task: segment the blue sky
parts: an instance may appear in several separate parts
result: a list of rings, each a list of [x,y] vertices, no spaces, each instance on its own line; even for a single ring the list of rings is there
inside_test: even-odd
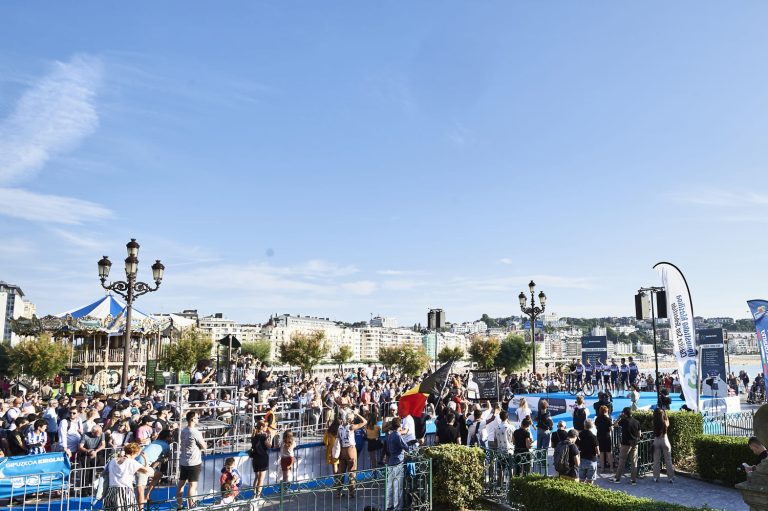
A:
[[[43,314],[61,312],[101,296],[95,262],[105,253],[116,263],[113,276],[119,278],[125,243],[133,236],[141,243],[141,276],[147,278],[154,258],[168,266],[161,291],[141,298],[138,308],[159,313],[197,307],[203,315],[219,311],[239,321],[263,321],[271,313],[311,314],[352,321],[368,318],[370,313],[395,316],[403,323],[423,322],[428,307],[445,307],[449,322],[519,313],[516,296],[532,277],[549,296],[549,310],[568,316],[633,315],[633,295],[640,286],[661,284],[652,266],[663,259],[679,265],[689,281],[696,315],[748,317],[746,299],[768,297],[765,230],[768,193],[760,188],[768,159],[767,3],[763,2],[378,2],[166,2],[0,3],[0,279],[19,284]]]

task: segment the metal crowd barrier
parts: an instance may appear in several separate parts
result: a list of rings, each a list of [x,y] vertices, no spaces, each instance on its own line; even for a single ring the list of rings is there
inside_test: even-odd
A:
[[[394,507],[418,511],[432,510],[432,461],[417,454],[406,457],[405,463],[392,467],[387,466],[373,469],[364,469],[344,474],[331,474],[295,482],[266,483],[259,489],[249,485],[242,486],[236,496],[219,490],[200,492],[195,507],[209,511],[244,511],[267,509],[273,511],[307,511],[361,509],[389,509]],[[175,499],[149,501],[145,506],[145,511],[159,511],[175,507]]]
[[[10,511],[65,511],[64,507],[68,497],[67,479],[64,472],[47,472],[38,474],[15,477],[11,477],[11,484],[0,493],[0,507]]]
[[[534,449],[528,452],[513,454],[489,448],[482,449],[485,453],[484,496],[495,502],[508,505],[511,477],[523,476],[533,473],[548,476],[548,466],[547,449]]]
[[[747,412],[728,413],[715,415],[703,414],[704,424],[703,430],[704,434],[729,436],[738,437],[748,437],[754,434],[754,424],[753,426],[754,411],[745,411]]]

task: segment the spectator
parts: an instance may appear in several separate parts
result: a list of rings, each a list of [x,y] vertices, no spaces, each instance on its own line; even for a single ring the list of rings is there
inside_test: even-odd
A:
[[[592,431],[593,423],[592,419],[586,419],[585,423],[585,427],[578,435],[576,443],[580,453],[579,478],[582,483],[593,484],[596,478],[598,461],[600,450],[597,437]]]
[[[225,459],[224,466],[221,471],[220,479],[219,481],[223,499],[231,499],[222,503],[230,503],[236,499],[239,494],[242,477],[241,475],[235,466],[235,457],[230,457]]]
[[[748,439],[748,446],[757,457],[758,455],[758,464],[762,463],[766,459],[768,458],[768,451],[766,448],[758,438],[753,436]],[[744,464],[745,471],[749,472],[753,472],[757,470],[757,465],[752,466]]]
[[[389,454],[387,462],[389,469],[387,472],[386,501],[391,504],[388,509],[398,511],[402,509],[401,502],[404,486],[404,466],[403,464],[405,453],[409,448],[403,437],[401,431],[401,419],[397,417],[392,420],[392,425],[386,438],[386,449]]]
[[[382,450],[381,433],[381,428],[378,424],[378,415],[375,408],[371,410],[368,418],[365,431],[367,448],[371,468],[377,468],[377,459],[381,459],[379,454]]]
[[[675,477],[671,453],[671,446],[667,436],[669,421],[665,409],[655,409],[653,415],[653,431],[654,435],[653,446],[653,467],[654,481],[658,483],[660,475],[660,468],[662,455],[663,455],[667,474],[668,482],[673,484]]]
[[[572,480],[577,480],[579,474],[580,460],[580,453],[578,447],[574,444],[578,437],[578,433],[574,428],[566,433],[566,438],[558,444],[555,450],[556,468],[559,477]],[[558,463],[562,453],[564,457],[566,455],[562,451],[567,451],[566,463],[560,467]]]
[[[537,418],[536,416],[537,424],[537,449],[548,449],[550,445],[550,439],[551,431],[554,425],[551,415],[548,409],[548,401],[544,399],[539,400]]]
[[[84,472],[83,485],[88,492],[90,488],[94,479],[94,471],[96,467],[103,467],[106,461],[105,454],[106,441],[100,425],[96,424],[91,430],[82,436],[78,448],[78,458],[82,466],[85,470]]]
[[[179,450],[179,473],[176,494],[177,509],[183,509],[183,501],[184,487],[188,484],[187,502],[190,509],[194,507],[196,503],[197,486],[202,467],[202,450],[208,447],[202,435],[196,426],[200,420],[197,412],[193,410],[186,414],[187,426],[181,430],[179,438],[180,443]]]
[[[280,464],[283,478],[283,482],[288,482],[290,469],[294,466],[295,458],[295,441],[293,433],[289,430],[285,430],[280,447]]]
[[[27,454],[26,438],[24,432],[28,424],[28,418],[19,415],[12,423],[14,429],[10,430],[8,437],[9,453],[10,456],[19,456]]]
[[[621,437],[620,456],[614,479],[612,480],[617,484],[621,482],[627,460],[629,460],[631,476],[631,485],[637,484],[637,466],[638,458],[637,445],[639,441],[641,432],[639,423],[636,419],[632,417],[632,411],[630,407],[625,407],[617,424],[621,427]]]
[[[55,445],[58,441],[58,423],[59,419],[57,410],[59,402],[55,399],[51,399],[42,417],[47,422],[48,426],[47,431],[48,435],[49,445]]]
[[[530,427],[532,424],[530,417],[525,417],[521,422],[521,427],[513,432],[513,440],[515,460],[516,474],[525,476],[530,472],[531,466],[531,461],[530,450],[533,444],[533,439],[530,432]]]
[[[269,457],[268,450],[271,443],[270,437],[271,433],[263,421],[258,421],[254,427],[249,454],[251,458],[253,471],[255,475],[254,488],[254,498],[259,499],[261,491],[268,468],[269,464]]]
[[[153,469],[142,465],[135,459],[141,451],[141,445],[132,443],[125,446],[122,455],[108,463],[105,469],[109,475],[109,487],[104,498],[103,510],[118,511],[134,509],[138,507],[134,486],[135,473],[140,473],[152,475]]]
[[[354,497],[355,483],[355,477],[353,473],[357,467],[357,451],[355,443],[355,431],[364,427],[366,423],[365,418],[358,413],[354,412],[347,413],[344,423],[338,429],[338,437],[341,448],[341,452],[339,458],[339,475],[345,473],[349,473],[349,483],[350,497]],[[338,496],[341,497],[341,486],[338,489]]]
[[[508,414],[507,410],[501,410],[499,414],[499,423],[496,427],[495,432],[496,449],[502,453],[512,453],[514,448],[514,436],[515,428],[508,420]]]
[[[518,421],[516,422],[521,423],[523,419],[527,417],[531,417],[531,411],[529,407],[525,398],[521,396],[519,403],[516,413]]]
[[[604,473],[611,473],[613,469],[612,436],[613,422],[610,416],[609,409],[604,405],[598,409],[598,413],[594,422],[597,434],[598,445],[602,461],[600,470]]]
[[[557,426],[557,430],[551,434],[551,445],[557,447],[561,442],[567,438],[568,431],[566,429],[566,424],[563,420],[559,421]]]
[[[149,445],[145,446],[137,459],[144,466],[153,468],[154,474],[150,482],[148,474],[142,473],[137,473],[137,494],[139,506],[142,506],[150,497],[152,490],[160,481],[162,477],[162,473],[159,469],[170,454],[170,448],[171,434],[169,430],[162,430],[156,440],[152,441]]]
[[[47,426],[47,421],[43,419],[37,419],[26,435],[25,441],[26,439],[27,454],[33,455],[38,454],[43,454],[46,452],[45,447],[48,441],[46,432]]]
[[[576,431],[581,431],[584,427],[585,421],[589,415],[589,413],[585,405],[583,396],[579,395],[576,399],[573,411],[573,426]]]

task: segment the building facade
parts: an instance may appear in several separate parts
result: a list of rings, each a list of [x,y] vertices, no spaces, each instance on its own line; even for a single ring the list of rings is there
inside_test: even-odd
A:
[[[31,318],[36,312],[36,308],[34,304],[29,301],[24,299],[24,294],[20,287],[0,280],[0,333],[2,342],[14,345],[20,341],[20,337],[11,330],[11,320],[23,317]]]

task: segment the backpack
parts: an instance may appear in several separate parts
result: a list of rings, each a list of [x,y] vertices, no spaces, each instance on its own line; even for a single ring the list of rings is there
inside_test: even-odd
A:
[[[570,444],[566,439],[558,444],[553,455],[553,459],[557,473],[561,475],[567,475],[570,470],[569,458],[570,452]]]
[[[582,430],[584,428],[584,424],[587,416],[586,409],[582,408],[578,408],[574,410],[573,419],[573,423],[574,429],[578,430]]]

